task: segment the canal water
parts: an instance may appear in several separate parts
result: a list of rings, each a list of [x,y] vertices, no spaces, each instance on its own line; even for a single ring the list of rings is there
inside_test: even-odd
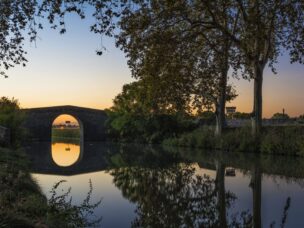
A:
[[[37,182],[43,192],[47,197],[51,197],[50,191],[56,182],[65,180],[57,190],[59,194],[71,188],[72,203],[80,205],[87,196],[92,182],[92,191],[90,202],[93,204],[101,200],[100,205],[94,209],[94,214],[89,219],[93,221],[101,217],[100,227],[223,227],[304,227],[304,159],[279,156],[267,156],[263,155],[211,152],[179,148],[166,148],[131,144],[81,143],[36,143],[26,146],[26,152],[30,155],[32,166],[32,176]]]

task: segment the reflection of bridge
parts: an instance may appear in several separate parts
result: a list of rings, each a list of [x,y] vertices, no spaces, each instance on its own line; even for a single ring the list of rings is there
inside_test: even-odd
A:
[[[107,117],[105,111],[101,110],[72,106],[56,106],[54,107],[37,108],[27,109],[22,109],[25,113],[25,119],[24,126],[28,133],[31,140],[42,141],[51,141],[51,131],[53,122],[58,116],[62,114],[66,114],[70,115],[74,117],[78,120],[81,130],[84,141],[101,141],[105,140],[105,129],[104,124]]]
[[[25,147],[26,152],[32,161],[32,172],[61,175],[74,175],[99,171],[107,169],[109,165],[117,168],[110,157],[122,153],[126,158],[115,159],[124,161],[121,163],[125,166],[134,166],[151,167],[150,163],[156,160],[144,157],[148,154],[156,154],[163,155],[163,157],[157,157],[156,163],[165,164],[172,164],[180,160],[173,160],[168,156],[171,152],[158,147],[154,148],[147,146],[131,144],[123,145],[100,142],[89,142],[83,143],[81,159],[76,163],[69,167],[61,167],[55,164],[52,157],[50,142],[40,142],[36,143],[32,143]],[[210,153],[204,152],[197,150],[197,154],[191,149],[182,148],[181,150],[175,147],[174,151],[182,155],[182,161],[186,161],[192,163],[196,163],[202,168],[216,171],[218,162],[226,166],[241,170],[245,173],[253,170],[257,167],[263,175],[270,176],[279,176],[286,179],[301,180],[304,178],[304,159],[300,159],[295,157],[277,156],[261,156],[257,154],[250,153],[246,154],[214,152]]]
[[[108,147],[101,142],[89,143],[85,143],[82,145],[81,158],[74,164],[70,166],[66,167],[62,167],[57,165],[54,161],[52,157],[51,148],[51,142],[40,142],[36,143],[32,143],[24,148],[31,161],[31,172],[35,173],[55,175],[65,175],[63,176],[77,175],[92,172],[101,171],[106,169],[107,165],[105,158],[105,155],[108,149],[115,150],[113,146]]]

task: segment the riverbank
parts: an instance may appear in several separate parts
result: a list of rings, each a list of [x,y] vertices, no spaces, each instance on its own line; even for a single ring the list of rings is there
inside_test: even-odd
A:
[[[45,227],[47,219],[46,217],[47,213],[47,199],[41,192],[39,187],[32,179],[29,173],[28,166],[29,162],[21,150],[15,150],[4,148],[0,148],[0,184],[0,227]]]
[[[251,128],[247,127],[230,129],[225,129],[221,138],[215,138],[213,128],[207,127],[197,129],[191,132],[182,134],[176,137],[173,137],[163,140],[162,144],[166,146],[183,147],[196,148],[212,150],[217,150],[239,152],[251,152],[267,154],[275,154],[297,156],[304,156],[304,127],[300,126],[286,126],[282,127],[270,127],[264,128],[259,138],[256,139],[252,137]]]
[[[43,195],[39,186],[32,178],[29,171],[29,167],[30,163],[28,159],[21,149],[16,149],[0,148],[0,227],[86,227],[91,225],[98,224],[101,220],[89,221],[83,216],[83,212],[93,211],[101,203],[99,202],[91,205],[89,201],[92,190],[92,185],[90,182],[90,190],[87,197],[80,206],[72,205],[70,198],[70,192],[62,192],[61,189],[59,195],[56,191],[60,189],[60,184],[64,182],[64,180],[54,184],[51,192],[52,196],[49,200]]]
[[[79,128],[65,129],[67,128],[61,129],[57,128],[53,128],[52,131],[52,138],[67,138],[80,139],[80,130]]]

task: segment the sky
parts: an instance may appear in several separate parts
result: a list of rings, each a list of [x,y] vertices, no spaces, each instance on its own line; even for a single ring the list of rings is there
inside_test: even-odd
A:
[[[71,126],[72,125],[76,125],[79,126],[79,124],[78,120],[74,117],[70,115],[64,114],[63,114],[59,116],[53,121],[53,125],[67,124],[66,123],[66,121],[70,121]]]
[[[66,18],[67,33],[63,35],[51,29],[40,31],[38,40],[34,43],[26,42],[24,47],[28,52],[27,57],[29,61],[26,67],[17,66],[8,71],[9,78],[0,78],[0,96],[14,97],[19,100],[22,108],[42,107],[62,105],[71,105],[101,109],[109,108],[114,98],[121,90],[123,85],[133,81],[124,53],[115,47],[114,40],[110,38],[101,37],[90,32],[89,27],[93,22],[89,19],[81,20],[76,16],[71,15]],[[286,113],[293,117],[304,113],[304,66],[299,64],[290,64],[287,53],[279,58],[279,62],[276,66],[279,74],[273,75],[269,69],[265,69],[263,92],[263,117],[270,117],[284,108]],[[236,106],[239,112],[251,112],[253,104],[253,83],[245,80],[229,79],[235,86],[239,96],[226,106]],[[107,49],[102,56],[97,56],[94,51],[104,45]]]

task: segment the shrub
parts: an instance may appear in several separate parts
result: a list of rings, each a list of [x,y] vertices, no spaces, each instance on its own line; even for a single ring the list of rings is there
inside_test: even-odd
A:
[[[215,147],[216,141],[212,128],[206,127],[202,128],[200,128],[188,133],[183,134],[178,137],[174,137],[166,139],[163,141],[163,145],[172,146],[181,146],[185,147],[202,148],[210,149]]]
[[[299,127],[274,127],[266,130],[264,134],[261,143],[261,153],[282,154],[295,155],[299,155],[303,156],[304,154],[304,132],[303,128]]]
[[[192,132],[183,134],[178,137],[169,138],[163,141],[163,145],[170,146],[177,146],[210,149],[219,149],[224,151],[241,152],[260,152],[270,154],[279,154],[300,156],[304,156],[304,127],[294,126],[296,127],[280,127],[264,128],[259,138],[252,137],[251,128],[249,127],[230,129],[225,129],[221,138],[217,139],[214,135],[212,128],[202,128],[195,130]]]
[[[20,110],[20,108],[18,100],[14,99],[15,98],[10,99],[6,97],[1,97],[0,100],[0,125],[1,125],[10,129],[11,137],[11,143],[16,144],[21,141],[21,140],[25,133],[23,127],[22,129],[21,125],[24,119],[24,115],[23,114]]]
[[[227,129],[223,134],[220,144],[219,148],[226,151],[243,152],[256,152],[259,150],[256,138],[252,137],[251,131],[251,127],[242,127],[244,128]]]
[[[154,143],[158,143],[162,142],[166,138],[173,137],[182,133],[193,130],[197,126],[192,119],[188,116],[176,114],[175,115],[163,114],[156,114],[142,115],[134,113],[124,113],[114,112],[108,111],[108,119],[106,123],[107,133],[108,131],[108,137],[114,141],[127,142]]]

